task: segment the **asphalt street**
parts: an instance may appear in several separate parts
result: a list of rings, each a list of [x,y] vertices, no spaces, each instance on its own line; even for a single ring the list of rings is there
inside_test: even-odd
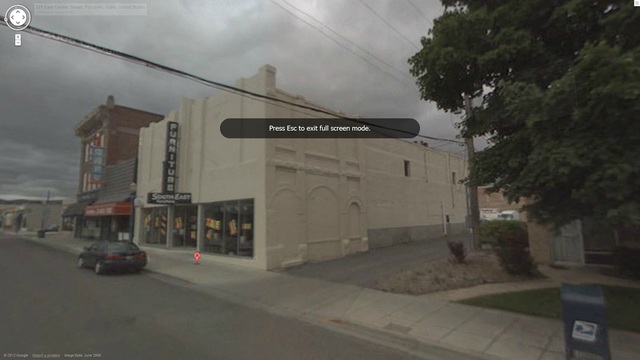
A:
[[[96,275],[89,269],[76,269],[76,256],[0,233],[0,354],[21,355],[35,359],[38,355],[83,358],[118,359],[392,359],[419,359],[403,352],[296,320],[233,304],[197,290],[191,285],[168,281],[153,273]]]
[[[333,260],[316,263],[308,263],[301,266],[293,267],[285,270],[287,274],[370,288],[375,288],[377,278],[386,275],[413,268],[438,259],[446,258],[450,253],[446,241],[462,241],[468,250],[473,249],[473,243],[472,236],[467,233],[449,237],[418,242],[407,243],[385,248],[377,249]]]

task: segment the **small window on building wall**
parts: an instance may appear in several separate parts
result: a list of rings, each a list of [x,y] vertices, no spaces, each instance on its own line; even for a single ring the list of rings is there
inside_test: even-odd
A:
[[[405,177],[409,177],[410,175],[410,162],[407,160],[405,160],[404,163],[404,171]]]
[[[454,184],[455,185],[457,180],[456,177],[456,172],[452,172],[452,184]]]

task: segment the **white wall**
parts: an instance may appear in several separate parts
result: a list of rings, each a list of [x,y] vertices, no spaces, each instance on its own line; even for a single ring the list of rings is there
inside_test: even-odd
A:
[[[139,154],[140,158],[138,178],[138,194],[145,197],[148,192],[160,192],[162,183],[162,165],[165,155],[165,145],[168,120],[179,123],[179,135],[177,173],[178,171],[177,192],[192,193],[192,203],[205,203],[252,198],[254,202],[254,250],[255,258],[251,260],[232,258],[220,258],[221,262],[241,263],[245,265],[262,268],[266,267],[265,250],[265,202],[264,190],[265,176],[264,157],[265,139],[226,139],[220,132],[220,125],[226,118],[252,117],[263,118],[265,114],[265,103],[251,99],[243,98],[235,94],[220,93],[207,99],[183,99],[181,109],[172,112],[163,120],[141,130]],[[261,85],[267,68],[263,68],[261,73],[247,80],[241,79],[235,86],[254,92],[265,92]],[[137,219],[141,219],[139,210]]]
[[[141,130],[138,193],[145,196],[147,192],[160,191],[162,170],[165,151],[166,121],[177,121],[180,125],[178,175],[178,192],[192,192],[194,204],[250,198],[255,199],[254,260],[220,257],[221,262],[233,262],[268,269],[338,257],[370,249],[369,232],[379,230],[377,237],[395,229],[416,229],[429,226],[442,230],[443,214],[450,214],[451,223],[464,223],[466,212],[465,188],[461,185],[452,184],[451,172],[456,171],[458,180],[466,176],[464,159],[398,139],[227,139],[220,134],[220,123],[228,118],[320,118],[328,115],[306,110],[295,110],[289,105],[262,102],[228,93],[221,93],[208,99],[184,100],[180,109],[168,115],[166,119]],[[301,97],[276,88],[276,69],[268,65],[261,68],[257,75],[237,82],[237,86],[251,91],[310,106],[321,107]],[[404,160],[411,162],[411,177],[404,176]]]
[[[368,223],[370,228],[379,228],[413,226],[434,222],[429,216],[426,174],[424,163],[424,152],[419,148],[395,139],[372,139],[366,143],[366,166],[368,201],[367,205]],[[409,160],[411,165],[411,177],[404,177],[404,160]]]
[[[398,139],[374,139],[365,141],[366,147],[367,222],[370,247],[374,248],[392,245],[403,242],[424,240],[444,236],[446,215],[450,216],[446,232],[460,232],[465,230],[467,208],[465,187],[457,182],[467,175],[466,163],[462,157]],[[405,161],[409,161],[409,175],[405,175]],[[453,183],[452,172],[456,172],[456,184]]]

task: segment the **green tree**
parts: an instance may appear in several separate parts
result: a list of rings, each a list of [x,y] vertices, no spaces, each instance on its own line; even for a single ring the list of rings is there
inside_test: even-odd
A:
[[[441,0],[446,10],[422,40],[422,49],[409,59],[412,74],[416,77],[423,99],[435,102],[440,109],[451,111],[462,109],[464,96],[482,97],[482,102],[461,125],[463,136],[488,136],[491,145],[471,159],[471,172],[467,181],[475,185],[492,184],[492,191],[503,189],[512,202],[525,197],[534,201],[524,207],[537,220],[558,226],[577,218],[598,217],[617,227],[640,223],[640,12],[631,1],[555,0]]]

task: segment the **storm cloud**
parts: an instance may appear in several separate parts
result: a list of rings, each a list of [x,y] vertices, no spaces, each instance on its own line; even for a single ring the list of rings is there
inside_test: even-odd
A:
[[[459,133],[453,124],[460,119],[437,110],[435,104],[420,99],[418,89],[409,73],[407,59],[418,51],[419,41],[443,10],[437,1],[366,0],[368,7],[355,0],[314,1],[310,0],[260,0],[206,2],[176,1],[146,2],[147,16],[39,16],[34,10],[31,26],[120,51],[232,86],[238,78],[253,76],[264,63],[277,67],[277,86],[289,92],[300,94],[329,108],[367,117],[415,117],[421,124],[423,135],[452,139]],[[111,57],[24,33],[21,48],[13,45],[14,30],[0,25],[0,196],[45,196],[48,190],[55,196],[74,197],[77,190],[80,150],[79,139],[74,136],[74,128],[86,115],[113,94],[117,104],[162,114],[178,108],[183,97],[208,97],[219,91],[201,84]],[[458,145],[428,140],[433,147],[462,154],[465,150]],[[2,14],[13,2],[1,0],[0,7]],[[35,3],[22,2],[31,10]]]

